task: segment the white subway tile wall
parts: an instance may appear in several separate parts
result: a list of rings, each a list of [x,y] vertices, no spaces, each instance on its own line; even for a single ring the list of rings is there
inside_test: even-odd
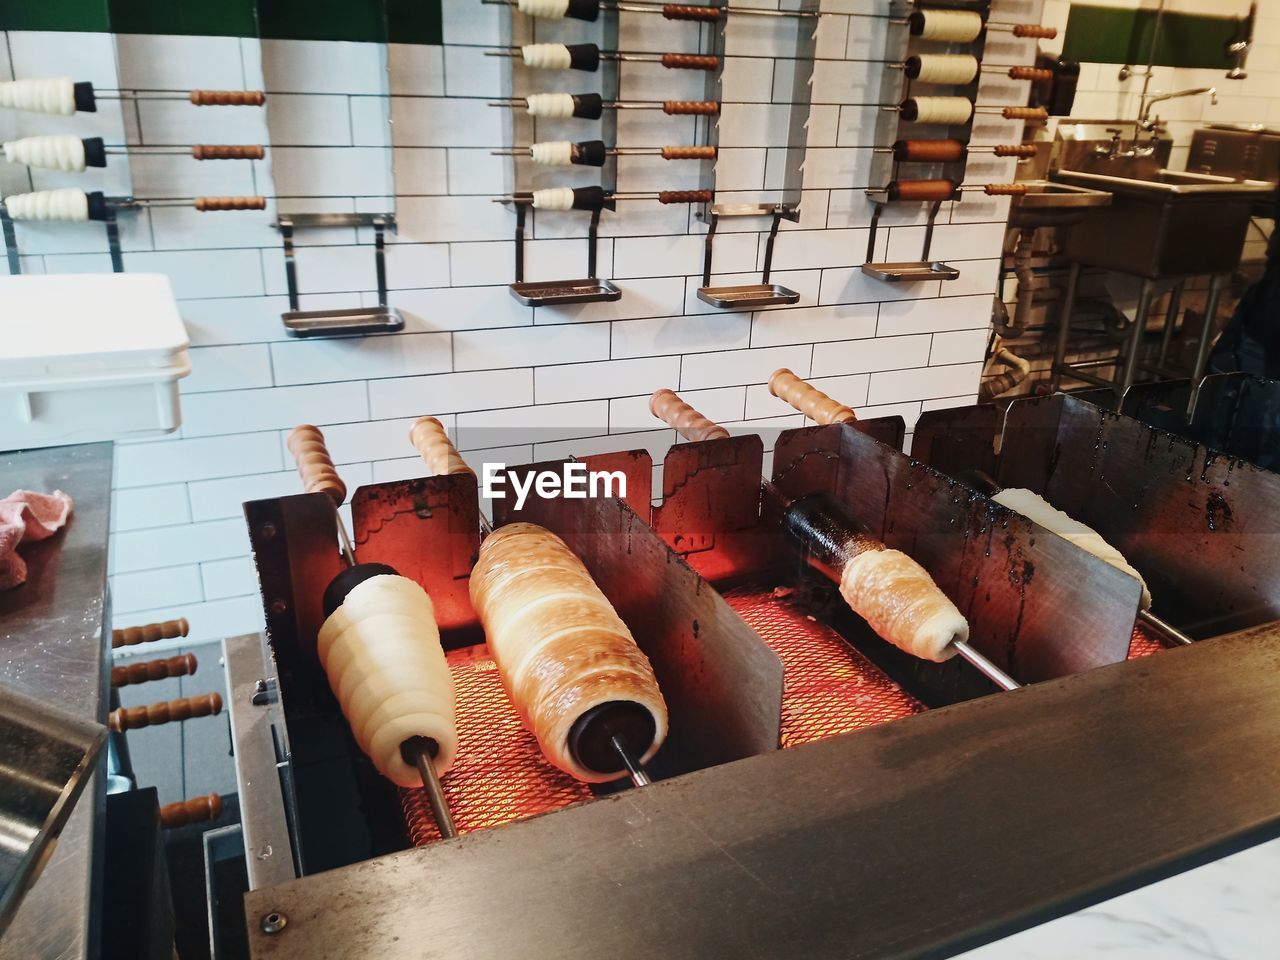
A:
[[[126,270],[168,273],[193,341],[193,376],[182,385],[184,425],[172,438],[118,446],[112,556],[116,624],[186,615],[194,643],[259,629],[262,617],[239,503],[297,491],[283,437],[296,421],[321,424],[348,486],[417,473],[406,429],[419,414],[440,415],[463,449],[514,460],[645,446],[660,456],[676,437],[649,418],[646,398],[656,387],[677,387],[710,415],[740,429],[797,425],[802,421],[763,386],[772,369],[786,365],[867,415],[902,414],[911,428],[922,407],[973,402],[984,352],[1007,206],[973,197],[942,209],[934,250],[959,262],[963,278],[952,283],[883,284],[861,274],[872,209],[866,198],[888,18],[887,4],[870,0],[823,0],[802,220],[785,225],[776,242],[774,279],[802,293],[796,307],[740,314],[718,311],[697,299],[705,229],[688,208],[627,200],[601,223],[600,270],[625,292],[618,302],[533,310],[512,300],[514,216],[488,197],[510,190],[510,163],[488,153],[509,143],[508,117],[480,99],[503,93],[505,64],[481,54],[503,41],[506,11],[474,0],[444,0],[444,48],[393,45],[388,51],[398,228],[387,249],[390,301],[407,315],[401,334],[314,342],[286,338],[278,316],[287,306],[283,257],[271,210],[243,215],[158,211],[123,219]],[[149,157],[134,162],[132,189],[137,196],[270,192],[290,196],[289,209],[371,210],[391,191],[380,102],[382,53],[361,44],[122,36],[117,39],[124,83],[157,88],[260,86],[264,70],[275,147],[261,163],[195,163],[182,157]],[[717,185],[747,200],[776,185],[791,77],[787,20],[743,17],[730,21]],[[304,308],[370,305],[376,288],[370,235],[348,230],[298,235]],[[156,102],[126,109],[129,143],[267,142],[264,111]],[[0,75],[38,76],[51,68],[97,76],[109,67],[110,47],[103,37],[12,32],[0,46]],[[103,233],[90,227],[21,229],[24,270],[109,270]],[[586,266],[585,217],[535,217],[526,254],[530,279],[582,275]],[[742,220],[722,224],[715,248],[716,282],[758,281],[768,222]],[[624,97],[700,97],[702,76],[644,64],[623,64]],[[623,13],[620,48],[632,50],[690,49],[697,26]],[[623,146],[692,142],[692,121],[629,110],[619,124]],[[693,185],[694,169],[641,157],[620,164],[621,191]],[[886,211],[877,253],[917,257],[924,228],[918,205]],[[1040,0],[995,0],[993,18],[1039,20]],[[974,139],[987,143],[1018,140],[1020,124],[983,119]],[[84,132],[110,120],[101,114],[46,120],[50,130]],[[1003,40],[1000,62],[1031,62],[1035,43]],[[543,40],[594,27],[564,23],[539,30]],[[982,102],[1007,103],[1008,83],[983,88]],[[1010,162],[983,165],[986,179],[1011,179]],[[591,136],[585,122],[570,135]]]

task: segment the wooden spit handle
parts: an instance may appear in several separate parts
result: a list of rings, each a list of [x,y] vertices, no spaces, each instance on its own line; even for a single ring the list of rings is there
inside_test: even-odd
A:
[[[216,820],[221,816],[223,808],[222,798],[216,793],[212,793],[206,796],[192,798],[188,800],[167,804],[160,808],[159,815],[162,829],[172,829],[198,822]]]
[[[670,20],[681,20],[713,22],[720,19],[720,10],[714,6],[689,5],[681,4],[665,4],[662,8],[663,17]]]
[[[661,157],[666,160],[699,159],[714,159],[717,155],[717,146],[677,146],[671,145],[662,147]]]
[[[219,714],[223,705],[222,697],[216,692],[201,696],[175,699],[132,708],[120,708],[110,712],[108,720],[110,729],[116,732],[122,732],[178,721]]]
[[[164,659],[158,659],[112,667],[111,682],[113,687],[132,685],[173,677],[193,675],[197,668],[197,660],[193,654],[188,653]]]
[[[1048,112],[1046,108],[1042,107],[1010,106],[1002,109],[1003,119],[1042,120],[1048,119]]]
[[[1049,69],[1024,66],[1013,66],[1008,71],[1008,75],[1011,79],[1018,80],[1043,81],[1052,79],[1054,75],[1053,71]]]
[[[410,442],[418,450],[428,469],[430,477],[457,474],[474,474],[473,470],[465,463],[448,437],[441,422],[435,417],[424,416],[415,421],[409,433]]]
[[[851,422],[857,419],[852,409],[838,402],[800,378],[787,368],[781,368],[771,375],[768,384],[771,394],[783,400],[810,419],[820,424]]]
[[[939,139],[937,140],[903,140],[895,142],[892,149],[896,160],[907,162],[955,162],[964,158],[967,149],[964,143],[955,139]]]
[[[661,62],[664,67],[672,69],[687,69],[711,71],[716,70],[719,65],[719,58],[713,55],[703,55],[672,53],[662,54]]]
[[[1035,143],[1024,143],[1022,144],[1014,144],[998,145],[994,147],[993,152],[996,157],[1012,157],[1027,158],[1034,157],[1037,153],[1037,147]]]
[[[663,101],[663,112],[668,115],[717,115],[720,110],[720,103],[713,101]]]
[[[657,198],[661,204],[700,203],[711,203],[715,194],[712,190],[683,190],[679,191],[660,191]]]
[[[192,146],[192,157],[197,160],[225,160],[248,159],[263,159],[266,151],[262,145],[223,145],[197,144]]]
[[[325,445],[323,435],[316,426],[304,424],[293,428],[288,437],[287,446],[294,458],[296,467],[303,482],[304,492],[322,492],[330,496],[336,506],[341,505],[346,496],[346,487],[337,472]]]
[[[725,428],[708,419],[678,396],[674,391],[664,388],[654,392],[650,398],[649,409],[653,415],[675,429],[680,436],[687,440],[698,441],[729,438],[730,434]]]
[[[1011,32],[1013,36],[1021,38],[1033,38],[1052,39],[1056,38],[1058,32],[1056,27],[1050,27],[1037,24],[1018,24],[1013,27]]]
[[[262,210],[266,208],[266,198],[262,196],[205,196],[195,198],[193,204],[195,210],[203,212],[220,211]]]
[[[991,183],[983,186],[984,193],[988,196],[1023,196],[1028,192],[1026,184],[1022,183],[1005,183],[1003,184]]]
[[[112,647],[116,648],[161,640],[187,636],[189,632],[189,623],[185,617],[172,620],[112,630]]]
[[[189,94],[189,100],[193,105],[202,106],[218,105],[223,106],[262,106],[265,102],[265,95],[263,91],[241,90],[191,90]]]
[[[952,199],[956,195],[957,183],[948,179],[897,180],[890,184],[888,192],[891,199],[905,201],[944,201]]]

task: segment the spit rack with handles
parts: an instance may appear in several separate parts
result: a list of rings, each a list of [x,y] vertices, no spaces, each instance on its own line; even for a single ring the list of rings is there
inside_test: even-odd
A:
[[[0,82],[0,108],[67,116],[80,112],[96,112],[99,100],[141,101],[152,100],[184,101],[196,106],[262,106],[266,99],[263,91],[247,90],[213,90],[197,89],[189,91],[133,88],[123,89],[97,89],[92,82],[78,82],[67,76],[40,78],[29,78]]]
[[[714,71],[720,67],[720,57],[711,55],[671,52],[656,54],[601,50],[598,45],[589,43],[576,44],[538,43],[517,47],[486,51],[486,56],[506,57],[518,60],[529,68],[551,70],[575,70],[591,72],[598,70],[602,61],[637,63],[656,63],[668,69]]]
[[[845,423],[856,420],[852,410],[842,405],[786,368],[782,368],[772,374],[768,384],[770,392],[818,424]],[[1150,609],[1140,606],[1136,613],[1136,619],[1153,630],[1168,643],[1178,645],[1192,643],[1191,638],[1171,624],[1154,614]],[[986,496],[993,497],[1001,492],[1002,487],[980,469],[965,472],[957,477]]]
[[[81,172],[91,167],[98,168],[107,166],[108,156],[153,156],[157,155],[188,156],[197,161],[228,160],[259,160],[265,158],[265,149],[262,145],[244,144],[196,144],[189,146],[145,146],[107,145],[102,137],[81,138],[74,135],[55,134],[25,137],[2,143],[0,153],[6,162],[41,169],[53,169],[68,172]]]

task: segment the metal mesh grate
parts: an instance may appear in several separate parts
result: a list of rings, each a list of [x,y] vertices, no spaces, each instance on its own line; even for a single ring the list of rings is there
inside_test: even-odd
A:
[[[448,652],[447,657],[457,693],[458,756],[455,765],[442,782],[459,833],[467,833],[559,809],[592,798],[590,787],[546,762],[533,735],[523,726],[504,689],[495,664],[484,644]],[[411,842],[420,846],[440,838],[423,789],[401,789],[400,797]]]
[[[1167,648],[1156,633],[1150,630],[1139,620],[1134,627],[1131,638],[1131,643],[1127,658],[1131,660],[1151,655]]]
[[[835,630],[810,616],[800,605],[766,587],[748,586],[725,593],[725,599],[738,615],[779,655],[784,667],[784,689],[781,724],[781,741],[784,749],[921,712],[926,708],[848,644]]]

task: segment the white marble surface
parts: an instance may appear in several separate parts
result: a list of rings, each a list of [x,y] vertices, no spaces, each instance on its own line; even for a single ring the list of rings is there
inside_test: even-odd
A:
[[[1076,960],[1094,956],[1141,960],[1261,960],[1280,957],[1280,839],[1261,845],[960,955],[956,960]]]

